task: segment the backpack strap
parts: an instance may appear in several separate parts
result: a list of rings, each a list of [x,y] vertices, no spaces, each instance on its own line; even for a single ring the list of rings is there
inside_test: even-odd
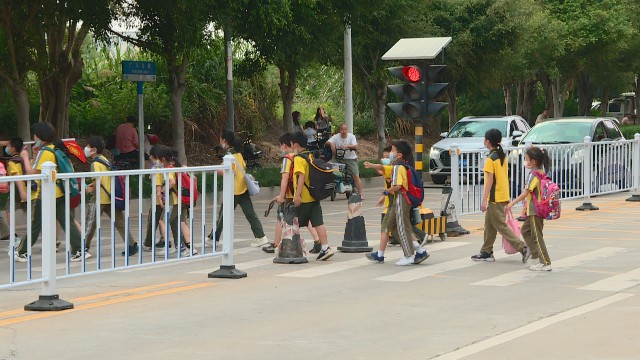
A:
[[[45,150],[53,153],[56,161],[56,166],[58,166],[58,159],[55,150],[55,148],[51,148],[47,146],[45,146],[41,148],[41,151]],[[56,183],[56,184],[64,194],[65,190],[61,180],[57,180]]]
[[[92,162],[97,162],[104,165],[109,169],[111,169],[111,164],[105,159],[104,161],[103,158],[101,156],[97,156],[99,157],[94,158]],[[106,188],[102,182],[101,183],[101,189],[106,193],[109,198],[111,198],[111,194]]]
[[[310,151],[304,151],[293,157],[295,158],[296,156],[301,157],[306,160],[309,165],[310,168],[312,165],[311,161],[309,157]],[[305,179],[304,185],[310,193],[310,190],[308,184],[307,186],[306,180],[307,179],[309,174],[306,174]],[[294,191],[291,192],[294,194],[295,194],[295,188]]]

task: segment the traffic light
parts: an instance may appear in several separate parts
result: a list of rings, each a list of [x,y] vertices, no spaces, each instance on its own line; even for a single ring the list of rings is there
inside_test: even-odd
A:
[[[402,118],[414,121],[423,121],[431,118],[443,109],[448,103],[434,101],[448,85],[447,83],[435,83],[434,80],[446,66],[442,65],[434,66],[406,65],[408,66],[392,67],[388,69],[393,76],[402,80],[404,84],[389,85],[389,89],[404,101],[400,103],[388,103],[389,108]]]

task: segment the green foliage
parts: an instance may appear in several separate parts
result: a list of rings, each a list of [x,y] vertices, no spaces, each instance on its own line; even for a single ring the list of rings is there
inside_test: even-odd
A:
[[[640,125],[625,125],[620,127],[622,133],[625,138],[626,139],[631,140],[629,139],[634,139],[634,137],[636,133],[640,133]]]

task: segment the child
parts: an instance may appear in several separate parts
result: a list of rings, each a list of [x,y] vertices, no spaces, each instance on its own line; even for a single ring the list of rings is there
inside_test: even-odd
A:
[[[236,138],[234,132],[225,129],[220,136],[220,146],[235,158],[236,167],[234,169],[234,210],[239,204],[249,224],[255,238],[250,247],[260,247],[269,243],[267,238],[264,233],[262,225],[256,213],[250,196],[247,187],[242,170],[238,169],[239,166],[246,172],[246,164],[241,152],[242,143],[239,140],[236,144]],[[222,206],[221,206],[215,233],[215,238],[216,244],[220,239],[223,228]],[[223,175],[224,171],[219,169],[218,174]]]
[[[535,192],[536,198],[540,199],[540,180],[535,176],[535,171],[544,174],[549,171],[550,165],[550,159],[546,151],[536,147],[529,147],[525,153],[525,164],[527,168],[531,169],[524,191],[515,199],[506,206],[507,210],[511,209],[513,205],[525,199],[525,209],[527,217],[523,224],[521,231],[524,239],[531,250],[531,254],[534,264],[530,265],[530,270],[535,271],[551,271],[552,267],[543,236],[544,219],[536,215],[536,206],[531,194]]]
[[[5,145],[5,155],[10,157],[7,161],[7,166],[6,168],[8,176],[17,176],[24,175],[26,169],[22,158],[20,154],[23,148],[23,140],[17,136],[7,141],[0,142],[0,145]],[[16,182],[16,190],[15,199],[16,203],[15,208],[16,211],[21,211],[26,219],[27,203],[27,195],[26,186],[24,181]],[[11,223],[11,209],[10,204],[7,203],[6,208],[6,219],[7,225]],[[16,241],[21,242],[20,238],[16,235]],[[9,235],[8,237],[2,239],[5,240],[9,239]],[[7,226],[7,234],[8,232],[8,225]]]
[[[383,219],[381,229],[381,237],[379,250],[365,255],[370,260],[379,263],[384,263],[384,254],[389,238],[389,231],[397,236],[403,249],[404,256],[395,265],[402,266],[421,263],[430,256],[425,249],[421,248],[418,242],[412,239],[412,227],[410,217],[411,205],[404,195],[409,187],[407,166],[413,167],[414,163],[411,147],[407,141],[399,140],[393,143],[389,157],[390,161],[395,166],[372,164],[368,163],[368,167],[375,168],[385,171],[385,177],[391,178],[390,186],[383,191],[383,195],[389,198],[389,209]],[[383,202],[382,198],[379,203]],[[392,172],[389,174],[390,168]]]
[[[47,122],[39,122],[34,125],[34,136],[35,146],[40,150],[35,161],[35,168],[32,168],[26,150],[21,153],[25,167],[26,174],[40,174],[42,165],[48,161],[57,164],[54,150],[54,142],[56,139],[56,134],[55,130],[51,124]],[[36,192],[31,231],[31,247],[36,242],[42,230],[42,205],[40,189],[40,183],[38,180],[38,189]],[[71,247],[71,256],[70,261],[77,262],[82,260],[81,238],[80,233],[73,217],[73,212],[69,212],[70,222],[69,231]],[[55,193],[56,199],[56,219],[63,231],[66,231],[66,221],[65,216],[66,212],[65,195],[59,183],[57,184]],[[28,260],[27,255],[27,239],[22,240],[16,255],[16,260],[20,262],[25,262]],[[90,258],[91,254],[84,252],[84,259]]]
[[[284,211],[284,207],[283,203],[289,203],[293,201],[293,173],[293,152],[291,148],[293,137],[292,133],[286,132],[280,136],[279,140],[283,158],[281,169],[282,179],[281,177],[280,194],[273,199],[279,205],[277,213],[277,222],[275,228],[275,234],[274,243],[262,248],[267,253],[275,252],[275,250],[280,244],[282,232],[282,227],[280,223],[283,219],[281,219],[281,215]],[[320,252],[320,241],[317,232],[309,222],[308,224],[308,229],[314,239],[314,249],[317,249],[316,253]]]
[[[101,137],[93,136],[88,140],[88,145],[84,148],[85,157],[91,160],[91,172],[107,172],[111,170],[111,165],[104,155],[102,155],[105,147],[105,142]],[[90,216],[94,216],[105,213],[111,218],[111,176],[100,176],[100,208],[96,210],[97,214],[90,214]],[[129,245],[128,254],[130,256],[135,255],[138,251],[138,243],[134,241],[129,231],[126,231],[126,222],[124,210],[115,209],[115,227],[125,243],[128,239],[134,243]],[[86,238],[86,248],[89,249],[96,230],[96,221],[91,221]],[[86,186],[86,193],[96,193],[97,178],[94,178],[92,183]],[[126,255],[126,251],[122,251],[122,256]]]
[[[169,184],[171,196],[173,200],[173,205],[170,214],[169,222],[171,225],[175,240],[176,236],[178,223],[178,209],[180,209],[180,224],[182,241],[183,245],[181,247],[181,255],[186,256],[199,254],[196,248],[191,246],[191,234],[189,226],[187,224],[187,216],[189,212],[190,205],[178,201],[178,182],[177,177],[179,173],[169,173]],[[168,148],[168,153],[161,158],[167,161],[165,168],[171,168],[182,167],[182,166],[178,159],[178,151],[172,148]]]
[[[490,129],[485,134],[485,139],[484,144],[490,151],[484,165],[484,181],[483,200],[481,205],[481,209],[485,214],[484,243],[479,254],[472,256],[471,259],[475,261],[481,261],[494,262],[493,247],[498,231],[516,249],[522,254],[522,262],[526,263],[531,254],[529,249],[522,240],[520,240],[506,224],[505,208],[510,199],[506,155],[500,143],[502,136],[501,132],[497,129]]]
[[[155,211],[155,223],[152,224],[153,220],[153,209],[150,209],[147,230],[143,246],[143,251],[152,252],[152,237],[159,225],[161,232],[161,236],[159,240],[156,244],[156,249],[160,249],[165,246],[164,235],[166,231],[166,226],[163,217],[163,209],[159,201],[157,201]],[[153,163],[152,168],[156,168],[160,167],[159,164],[158,154],[164,150],[165,146],[159,144],[152,147],[149,153],[150,155],[150,159]],[[158,177],[156,174],[156,179],[163,178],[162,176]]]
[[[313,154],[306,149],[307,145],[307,139],[303,132],[299,131],[293,134],[292,147],[296,155],[294,159],[293,177],[294,191],[293,201],[297,208],[297,213],[299,224],[307,224],[310,222],[317,232],[320,240],[321,248],[316,260],[326,260],[330,258],[334,255],[334,250],[329,246],[327,232],[323,222],[322,209],[319,201],[312,197],[308,189],[310,169],[309,168],[309,161],[313,161]]]

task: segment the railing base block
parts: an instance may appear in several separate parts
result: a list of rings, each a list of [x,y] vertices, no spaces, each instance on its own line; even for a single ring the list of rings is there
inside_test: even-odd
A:
[[[24,306],[24,311],[58,311],[70,309],[74,308],[73,304],[67,301],[60,299],[58,295],[41,295],[38,300]]]

